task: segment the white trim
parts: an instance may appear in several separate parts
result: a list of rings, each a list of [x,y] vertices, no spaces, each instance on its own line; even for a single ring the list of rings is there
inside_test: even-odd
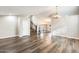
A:
[[[68,38],[75,39],[79,40],[79,38],[77,37],[73,37],[61,35],[52,35],[55,36],[59,36]]]
[[[16,36],[20,37],[29,36],[31,35],[14,35],[12,36],[0,37],[0,39],[10,38],[13,37],[18,37]]]
[[[27,36],[31,36],[29,35],[19,35],[19,37]]]
[[[0,37],[0,39],[11,38],[12,37],[16,37],[18,35],[12,35],[14,36],[10,36]]]

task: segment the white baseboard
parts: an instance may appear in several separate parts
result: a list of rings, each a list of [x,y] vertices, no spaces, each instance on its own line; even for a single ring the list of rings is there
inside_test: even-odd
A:
[[[31,35],[19,35],[19,37],[29,36]]]
[[[0,39],[11,38],[12,37],[16,37],[18,35],[14,35],[12,36],[8,36],[0,37]]]
[[[79,41],[79,37],[74,37],[62,35],[52,35],[55,36],[59,36],[69,38],[74,39],[78,39]]]
[[[15,37],[20,37],[29,36],[31,35],[12,35],[14,36],[10,36],[0,37],[0,39],[10,38]]]
[[[11,36],[4,36],[0,37],[0,39],[2,39],[14,37],[20,37],[29,36],[31,35],[13,35]]]

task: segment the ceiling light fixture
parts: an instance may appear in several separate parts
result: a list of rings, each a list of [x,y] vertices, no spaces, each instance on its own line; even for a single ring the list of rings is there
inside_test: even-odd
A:
[[[55,19],[59,19],[61,17],[58,13],[58,6],[56,6],[56,10],[55,14],[50,15],[50,17],[54,18]]]

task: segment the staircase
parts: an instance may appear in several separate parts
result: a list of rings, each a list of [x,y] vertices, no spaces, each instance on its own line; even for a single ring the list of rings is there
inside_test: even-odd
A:
[[[37,27],[31,20],[30,27],[30,35],[32,36],[37,34]]]

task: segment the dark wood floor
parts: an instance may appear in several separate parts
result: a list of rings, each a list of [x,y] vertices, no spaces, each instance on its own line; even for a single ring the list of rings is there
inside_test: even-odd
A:
[[[49,34],[46,34],[42,35],[44,34],[38,35],[34,35],[30,37],[16,38],[2,39],[0,39],[0,53],[78,53],[79,51],[79,40],[75,39],[68,38],[56,36],[52,36],[51,38],[50,32]]]

